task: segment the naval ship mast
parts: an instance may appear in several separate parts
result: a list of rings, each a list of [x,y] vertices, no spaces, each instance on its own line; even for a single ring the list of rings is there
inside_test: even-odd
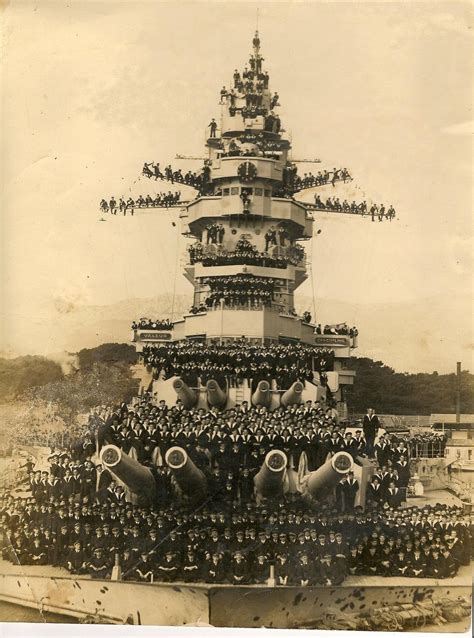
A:
[[[253,51],[243,72],[234,71],[234,88],[221,91],[221,111],[219,123],[212,119],[206,144],[207,156],[196,186],[199,195],[187,204],[180,214],[182,234],[195,240],[188,248],[189,258],[185,267],[185,276],[194,286],[193,311],[173,323],[172,330],[134,329],[132,339],[139,354],[150,345],[191,340],[207,343],[229,343],[244,338],[247,343],[264,345],[298,343],[321,347],[323,355],[329,351],[325,367],[314,366],[314,382],[296,381],[287,389],[277,388],[275,380],[224,388],[212,379],[205,386],[191,387],[180,378],[156,378],[144,389],[152,389],[154,397],[173,405],[178,397],[186,407],[229,408],[244,401],[272,409],[309,400],[325,400],[330,397],[337,406],[341,416],[345,415],[344,387],[352,384],[355,373],[346,368],[346,362],[357,342],[351,335],[315,335],[315,327],[308,312],[300,318],[294,310],[294,293],[307,277],[307,257],[301,242],[311,240],[313,233],[312,205],[297,201],[293,195],[299,188],[295,187],[296,165],[288,160],[291,146],[278,116],[278,95],[271,92],[268,73],[264,71],[258,30],[253,39]],[[262,283],[271,293],[271,301],[257,303],[225,304],[225,297],[216,305],[208,302],[216,277]],[[174,181],[170,166],[162,173],[157,164],[154,173],[146,163],[143,172],[145,176]],[[351,179],[346,171],[333,177],[333,182]]]

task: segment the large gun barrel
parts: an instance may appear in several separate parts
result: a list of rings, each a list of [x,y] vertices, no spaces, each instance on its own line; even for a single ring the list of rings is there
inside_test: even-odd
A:
[[[300,381],[297,381],[292,384],[290,388],[283,393],[281,397],[281,404],[285,407],[295,404],[299,404],[302,399],[302,394],[304,387]]]
[[[352,468],[354,463],[352,457],[349,453],[343,451],[339,451],[325,462],[321,467],[307,475],[306,490],[313,498],[320,498],[326,492],[334,487],[338,483],[342,476],[348,473]]]
[[[270,386],[269,382],[265,380],[261,380],[258,384],[252,396],[251,401],[254,406],[260,405],[266,407],[270,407],[271,399],[271,395]]]
[[[102,448],[100,456],[102,465],[123,483],[127,486],[128,489],[139,497],[148,502],[153,502],[156,496],[156,484],[155,479],[150,469],[142,465],[136,460],[127,455],[118,447],[114,445],[107,445]]]
[[[197,402],[198,398],[197,393],[190,388],[182,379],[178,377],[174,380],[172,384],[175,391],[178,397],[181,401],[185,408],[189,409],[195,406]]]
[[[207,483],[206,478],[204,474],[194,463],[184,449],[178,446],[174,446],[167,451],[165,457],[165,461],[171,469],[176,480],[182,492],[187,496],[198,498],[206,495]]]
[[[287,472],[287,457],[285,453],[279,450],[273,450],[268,452],[260,469],[254,478],[254,484],[257,497],[264,498],[269,498],[283,496],[289,486]]]
[[[220,387],[218,383],[213,379],[208,380],[206,385],[207,397],[208,402],[211,406],[220,408],[225,406],[227,401],[227,397],[226,393]]]

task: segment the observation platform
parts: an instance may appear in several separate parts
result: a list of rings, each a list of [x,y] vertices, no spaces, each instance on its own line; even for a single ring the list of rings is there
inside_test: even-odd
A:
[[[272,306],[246,306],[231,307],[227,306],[210,308],[204,312],[184,314],[182,319],[175,321],[173,329],[148,328],[138,328],[132,331],[132,340],[136,345],[138,353],[142,351],[144,345],[148,343],[165,343],[199,336],[228,338],[245,335],[260,342],[286,339],[295,340],[333,350],[336,359],[346,359],[351,356],[351,351],[357,347],[357,339],[344,335],[315,335],[315,324],[303,322],[300,317],[284,313],[276,304]],[[340,382],[352,384],[356,373],[338,366],[339,377],[348,380]]]
[[[213,160],[211,168],[211,180],[226,179],[235,180],[235,176],[238,175],[238,169],[243,162],[252,162],[257,168],[257,179],[265,179],[277,182],[281,182],[283,173],[284,163],[280,160],[272,159],[261,156],[253,156],[242,155],[238,156],[234,156],[220,157]]]
[[[238,309],[224,307],[202,313],[184,315],[183,320],[175,322],[174,333],[174,340],[194,338],[198,336],[223,339],[244,336],[249,339],[276,341],[282,338],[314,344],[314,326],[302,322],[299,318],[280,313],[272,308]]]
[[[190,231],[193,235],[200,236],[209,222],[225,218],[229,220],[230,229],[242,229],[247,228],[258,234],[264,223],[279,223],[286,222],[296,239],[312,237],[312,217],[307,214],[305,205],[291,199],[283,198],[276,198],[271,196],[271,189],[265,187],[257,181],[250,186],[236,186],[224,187],[222,196],[202,196],[189,203],[187,207],[187,213],[181,216],[182,221],[187,223]],[[246,193],[250,202],[249,210],[251,215],[244,215],[241,193]]]

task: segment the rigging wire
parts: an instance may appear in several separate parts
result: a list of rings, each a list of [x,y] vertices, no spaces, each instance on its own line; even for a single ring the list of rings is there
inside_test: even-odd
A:
[[[179,230],[176,226],[176,244],[175,255],[176,253],[175,268],[173,282],[172,302],[171,309],[171,321],[174,321],[175,306],[176,296],[176,287],[178,272],[178,268],[180,260],[180,254],[179,245],[180,235]]]
[[[310,245],[311,247],[309,263],[309,268],[311,284],[312,296],[313,320],[314,323],[316,323],[316,311],[315,290],[315,286],[313,270],[313,255],[314,237],[313,237]]]

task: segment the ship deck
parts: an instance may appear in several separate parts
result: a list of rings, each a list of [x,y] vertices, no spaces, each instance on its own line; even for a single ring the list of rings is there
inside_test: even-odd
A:
[[[443,579],[423,578],[393,577],[367,576],[348,576],[343,583],[342,587],[414,587],[418,586],[429,587],[435,587],[440,586],[444,587],[471,586],[474,569],[474,561],[468,566],[462,566],[455,577]],[[66,569],[49,565],[43,566],[13,564],[7,561],[0,560],[0,575],[11,576],[31,576],[49,578],[71,579],[75,581],[92,580],[88,575],[71,575]],[[229,584],[207,584],[203,582],[189,583],[175,581],[171,583],[154,583],[161,586],[165,585],[173,586],[211,589],[222,588],[232,588],[236,586]],[[267,588],[267,585],[245,585],[251,588]],[[123,581],[127,583],[135,583],[138,581]],[[140,583],[151,586],[153,583]]]

